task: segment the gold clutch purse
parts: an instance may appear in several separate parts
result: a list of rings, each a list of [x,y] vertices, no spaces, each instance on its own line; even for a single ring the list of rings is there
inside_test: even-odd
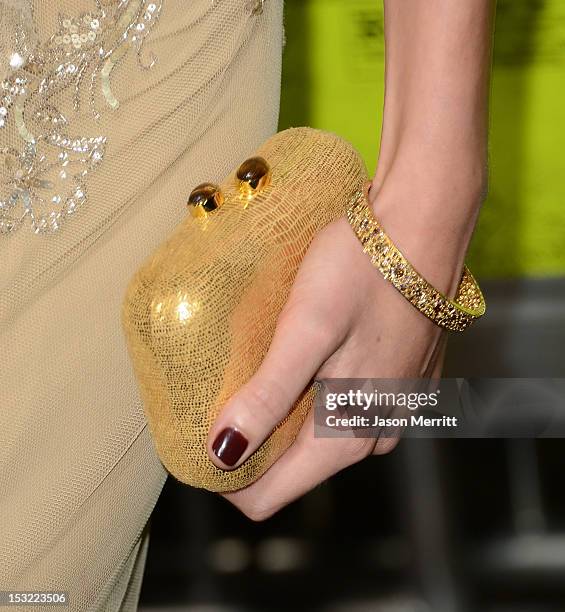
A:
[[[214,491],[233,491],[248,485],[260,477],[293,442],[313,401],[315,390],[310,386],[287,417],[279,424],[262,446],[234,471],[219,470],[209,459],[205,445],[210,426],[226,401],[255,373],[266,353],[274,333],[277,318],[285,302],[302,259],[315,233],[345,213],[352,196],[364,187],[367,177],[363,161],[351,145],[334,135],[307,128],[282,131],[270,139],[219,186],[201,185],[190,196],[191,213],[132,277],[123,304],[122,321],[151,432],[161,461],[172,475],[184,483]]]

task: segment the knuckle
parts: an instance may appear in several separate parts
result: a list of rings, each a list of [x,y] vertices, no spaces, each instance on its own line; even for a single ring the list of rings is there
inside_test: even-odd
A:
[[[342,456],[349,464],[356,463],[360,461],[372,453],[375,444],[374,440],[365,438],[356,438],[354,439],[348,439],[343,451]]]
[[[310,320],[306,329],[305,330],[305,335],[309,342],[325,350],[329,349],[333,346],[335,339],[335,329],[331,322],[321,317],[315,317]]]
[[[280,502],[276,503],[273,497],[264,491],[260,493],[252,490],[253,485],[251,489],[244,489],[234,492],[220,494],[252,522],[262,522],[270,518],[285,505]]]
[[[322,308],[318,305],[310,303],[306,304],[302,301],[295,299],[292,303],[288,301],[279,315],[277,322],[277,330],[283,330],[291,328],[300,332],[300,335],[304,342],[320,347],[324,349],[330,346],[334,343],[334,325],[330,316],[324,312]]]
[[[280,420],[282,408],[284,404],[285,399],[283,386],[278,382],[274,380],[252,380],[246,385],[245,394],[245,401],[248,408],[254,416],[270,420]]]
[[[376,443],[373,453],[375,455],[383,455],[387,454],[391,452],[395,449],[399,442],[399,438],[380,438]]]
[[[263,379],[253,378],[247,384],[245,388],[246,394],[246,401],[252,405],[259,407],[265,404],[270,404],[278,398],[278,385],[275,381]]]
[[[268,519],[273,516],[276,512],[275,508],[264,504],[256,503],[250,503],[252,504],[247,504],[239,508],[242,513],[253,522],[262,522]]]

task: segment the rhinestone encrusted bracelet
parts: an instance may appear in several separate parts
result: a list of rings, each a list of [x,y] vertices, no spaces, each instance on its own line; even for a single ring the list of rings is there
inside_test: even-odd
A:
[[[463,331],[486,312],[485,301],[477,282],[467,267],[464,267],[455,298],[451,299],[436,289],[419,274],[389,238],[370,209],[365,193],[360,191],[355,194],[347,211],[347,217],[350,224],[362,245],[364,251],[369,257],[372,263],[381,273],[415,308],[439,326],[451,331]]]

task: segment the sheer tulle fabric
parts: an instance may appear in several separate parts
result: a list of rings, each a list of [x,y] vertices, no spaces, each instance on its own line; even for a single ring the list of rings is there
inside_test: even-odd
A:
[[[162,4],[135,0],[38,0],[32,5],[37,42],[23,69],[9,70],[10,87],[25,87],[0,104],[6,111],[0,133],[0,221],[5,221],[0,238],[0,337],[3,359],[0,377],[0,582],[7,589],[69,591],[71,610],[135,610],[147,545],[145,526],[167,475],[154,451],[120,324],[120,306],[129,278],[186,214],[185,201],[192,187],[205,180],[218,181],[275,131],[278,112],[282,34],[282,1],[268,0],[260,14],[245,0],[163,0]],[[48,83],[71,64],[76,67],[52,86]],[[1,28],[2,47],[10,48],[9,30]],[[100,10],[112,17],[114,30],[100,18]],[[90,43],[104,47],[106,55],[90,52]]]

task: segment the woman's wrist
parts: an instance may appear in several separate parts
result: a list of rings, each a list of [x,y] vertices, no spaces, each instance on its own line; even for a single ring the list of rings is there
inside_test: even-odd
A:
[[[425,278],[445,294],[455,294],[465,257],[486,191],[486,160],[475,155],[447,160],[436,157],[432,163],[431,158],[406,157],[394,163],[382,177],[377,173],[372,183],[369,198],[374,212],[389,236],[404,255]]]

